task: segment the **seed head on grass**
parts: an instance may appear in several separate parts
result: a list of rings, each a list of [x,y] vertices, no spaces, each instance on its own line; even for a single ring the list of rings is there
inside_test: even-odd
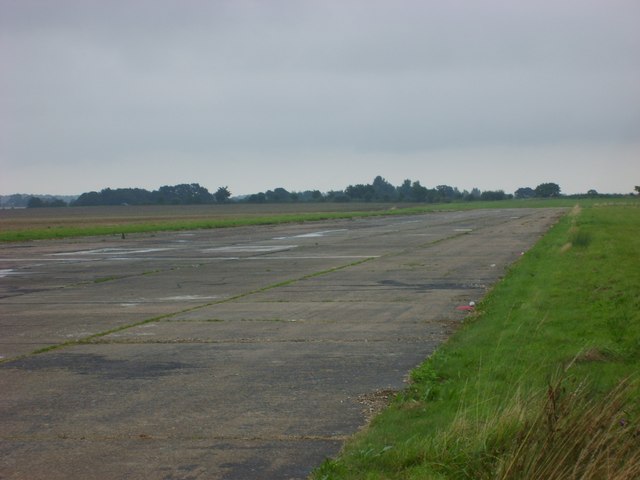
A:
[[[495,478],[503,480],[519,479],[524,480],[544,479],[551,480],[595,479],[626,480],[640,478],[640,434],[637,421],[637,406],[632,404],[632,389],[629,382],[623,381],[605,397],[592,399],[584,383],[571,391],[565,391],[561,384],[550,386],[547,395],[546,403],[535,418],[520,432],[513,448],[500,462]]]

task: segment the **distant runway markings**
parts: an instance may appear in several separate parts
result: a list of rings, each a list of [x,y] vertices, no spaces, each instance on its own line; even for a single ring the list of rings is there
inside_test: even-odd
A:
[[[231,246],[219,247],[203,250],[206,252],[227,252],[240,253],[244,252],[249,253],[262,253],[282,251],[289,250],[297,247],[297,245],[280,245],[276,246],[260,245],[233,245]]]
[[[79,255],[121,255],[128,254],[149,253],[163,251],[172,250],[172,248],[150,248],[142,249],[120,248],[104,248],[100,249],[88,250],[69,252],[55,253],[49,255],[56,256]]]
[[[316,238],[326,236],[326,235],[338,232],[345,232],[349,229],[336,229],[334,230],[330,230],[320,231],[303,234],[296,235],[292,236],[274,237],[273,240],[283,240],[293,238]]]
[[[199,300],[210,300],[220,298],[220,296],[213,296],[193,295],[182,295],[178,296],[162,297],[157,300],[164,301],[178,301]]]

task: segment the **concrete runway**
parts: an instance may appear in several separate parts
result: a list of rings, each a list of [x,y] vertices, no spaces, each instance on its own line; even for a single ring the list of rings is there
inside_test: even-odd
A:
[[[200,231],[3,244],[0,251],[0,479],[302,479],[325,458],[337,454],[345,438],[364,426],[371,411],[384,404],[390,393],[402,389],[408,372],[432,353],[467,315],[455,307],[479,300],[504,273],[560,216],[563,210],[521,209],[476,211]],[[36,350],[63,345],[40,354]]]

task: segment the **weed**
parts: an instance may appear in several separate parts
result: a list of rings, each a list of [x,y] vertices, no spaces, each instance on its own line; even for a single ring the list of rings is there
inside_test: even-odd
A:
[[[93,280],[93,283],[100,284],[98,283],[103,283],[111,281],[116,280],[123,277],[113,276],[109,276],[111,277],[105,277],[97,278]]]
[[[587,247],[591,243],[592,239],[591,234],[588,233],[581,230],[577,230],[571,234],[571,239],[570,241],[573,246],[580,247]]]

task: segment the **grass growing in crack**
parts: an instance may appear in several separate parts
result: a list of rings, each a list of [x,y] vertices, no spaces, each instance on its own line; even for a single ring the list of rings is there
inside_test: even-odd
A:
[[[5,359],[0,359],[0,364],[7,363],[32,355],[36,355],[71,346],[94,343],[101,341],[102,337],[147,324],[164,320],[211,306],[230,302],[277,288],[290,285],[296,282],[328,274],[361,264],[374,259],[376,257],[370,257],[329,269],[312,273],[304,276],[269,285],[258,289],[246,292],[230,297],[183,309],[179,311],[173,312],[150,318],[137,322],[119,326],[109,330],[96,333],[85,337],[38,349],[27,354]],[[204,321],[215,322],[220,322],[224,320],[216,319],[204,320]],[[267,319],[264,321],[283,321],[279,319]]]
[[[483,301],[461,329],[430,358],[411,373],[411,384],[367,429],[348,441],[340,457],[322,465],[314,474],[314,479],[509,479],[638,478],[640,413],[638,381],[624,382],[638,374],[640,363],[640,210],[635,206],[585,206],[565,217],[517,263]]]
[[[125,277],[117,276],[111,276],[109,277],[105,277],[97,278],[93,280],[93,283],[99,284],[100,283],[104,283],[115,280],[120,279]]]

